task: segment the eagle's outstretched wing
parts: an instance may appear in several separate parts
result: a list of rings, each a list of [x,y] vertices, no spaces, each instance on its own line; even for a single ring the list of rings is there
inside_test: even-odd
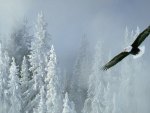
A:
[[[137,48],[146,38],[150,33],[150,25],[149,27],[145,29],[142,33],[141,32],[131,46]]]
[[[102,67],[102,70],[106,70],[110,68],[116,64],[131,53],[128,52],[122,52],[116,56],[110,61],[105,65]]]

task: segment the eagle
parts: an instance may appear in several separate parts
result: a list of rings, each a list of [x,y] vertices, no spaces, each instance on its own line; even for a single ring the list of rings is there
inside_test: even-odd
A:
[[[102,67],[102,70],[107,70],[115,65],[129,55],[133,55],[134,58],[136,58],[142,55],[143,54],[144,54],[145,47],[143,46],[144,47],[139,47],[141,44],[146,38],[150,33],[150,26],[148,26],[144,31],[140,33],[132,44],[124,49],[124,51],[123,51],[117,55]]]

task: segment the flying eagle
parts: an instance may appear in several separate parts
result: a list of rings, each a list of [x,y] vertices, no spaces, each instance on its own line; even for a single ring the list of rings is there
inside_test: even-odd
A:
[[[132,44],[133,45],[131,45],[124,49],[124,51],[120,53],[111,60],[101,68],[104,70],[106,70],[117,64],[119,62],[126,57],[131,54],[131,55],[135,56],[133,57],[135,58],[142,55],[144,52],[145,48],[143,47],[139,47],[141,44],[146,38],[150,33],[150,26],[148,26],[144,31],[140,33]]]

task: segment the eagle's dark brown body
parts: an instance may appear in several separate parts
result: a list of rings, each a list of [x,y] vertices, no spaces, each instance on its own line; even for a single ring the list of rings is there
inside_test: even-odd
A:
[[[140,49],[138,48],[133,47],[130,53],[131,54],[133,55],[137,55],[140,51]]]

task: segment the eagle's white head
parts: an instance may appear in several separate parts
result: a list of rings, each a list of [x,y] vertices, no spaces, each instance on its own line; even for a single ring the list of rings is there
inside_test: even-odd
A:
[[[132,50],[132,46],[129,46],[125,48],[124,51],[126,52],[130,52]]]

